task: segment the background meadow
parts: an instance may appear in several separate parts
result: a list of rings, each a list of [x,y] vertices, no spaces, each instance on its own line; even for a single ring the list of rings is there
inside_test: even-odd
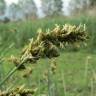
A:
[[[60,55],[61,54],[58,58],[53,59],[51,59],[56,61],[56,72],[55,74],[51,74],[50,78],[51,80],[51,86],[50,84],[51,90],[51,96],[96,96],[96,45],[96,18],[95,11],[93,10],[94,16],[93,14],[89,15],[88,10],[94,5],[94,10],[95,6],[95,2],[91,7],[91,5],[88,7],[85,6],[87,11],[83,12],[84,8],[83,11],[75,6],[74,16],[72,13],[70,16],[68,16],[60,14],[55,14],[55,16],[52,15],[54,14],[48,14],[44,17],[42,18],[37,18],[35,13],[25,15],[27,16],[23,17],[28,19],[21,20],[20,17],[17,21],[17,18],[11,20],[7,22],[5,22],[7,19],[3,22],[1,19],[0,24],[0,82],[7,76],[8,72],[14,68],[15,67],[14,65],[9,59],[12,55],[16,56],[20,56],[22,48],[27,44],[29,43],[29,39],[34,38],[37,36],[37,32],[39,28],[42,28],[45,33],[47,31],[46,30],[54,28],[55,24],[63,25],[66,24],[78,25],[81,24],[86,24],[86,31],[88,32],[89,38],[86,44],[88,44],[86,46],[82,46],[82,44],[79,48],[78,46],[73,46],[67,47],[60,51]],[[33,89],[37,88],[37,91],[31,96],[48,96],[48,85],[45,79],[46,79],[46,72],[48,69],[48,65],[46,64],[51,64],[51,60],[45,59],[41,59],[35,64],[30,64],[27,69],[28,70],[21,71],[17,71],[2,85],[4,86],[0,86],[0,90],[6,90],[10,91],[13,88],[17,88],[15,87],[23,85],[27,88],[33,88]],[[51,13],[47,9],[47,13]],[[94,2],[96,1],[94,0],[92,1]],[[17,16],[15,13],[14,14]]]

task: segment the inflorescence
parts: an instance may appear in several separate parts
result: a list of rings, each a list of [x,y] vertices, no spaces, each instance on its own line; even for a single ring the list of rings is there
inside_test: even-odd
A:
[[[0,90],[0,96],[31,96],[35,94],[38,89],[37,88],[31,89],[25,89],[23,85],[22,86],[12,89],[9,91],[5,91],[1,92]]]
[[[52,29],[54,30],[48,30],[45,32],[43,32],[41,28],[40,30],[39,28],[37,38],[35,39],[32,38],[30,41],[30,43],[26,46],[25,47],[22,52],[21,57],[19,59],[14,57],[15,56],[12,56],[12,60],[17,67],[19,63],[20,64],[23,60],[23,64],[21,66],[20,65],[18,69],[24,69],[26,68],[25,64],[28,63],[37,63],[35,62],[41,58],[47,58],[51,59],[52,58],[57,57],[61,54],[59,52],[59,48],[60,48],[66,45],[67,44],[73,44],[77,42],[77,43],[86,41],[87,39],[87,35],[85,25],[81,25],[77,26],[68,24],[66,24],[62,26],[56,24],[55,26],[56,27]]]

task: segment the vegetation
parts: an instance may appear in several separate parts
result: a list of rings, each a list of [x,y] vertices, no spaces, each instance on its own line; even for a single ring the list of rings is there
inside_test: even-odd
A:
[[[51,19],[50,18],[37,20],[26,21],[20,22],[10,22],[6,24],[2,23],[0,25],[0,45],[5,46],[7,45],[5,44],[9,44],[14,43],[16,48],[18,48],[23,47],[27,42],[28,44],[28,39],[29,39],[37,35],[37,33],[36,33],[38,28],[42,28],[44,32],[45,31],[46,31],[47,28],[51,28],[50,29],[54,28],[54,24],[59,24],[61,25],[66,23],[69,24],[67,23],[72,24],[79,25],[80,23],[82,24],[86,24],[86,26],[88,26],[87,30],[90,37],[92,37],[88,42],[88,49],[90,49],[91,51],[91,49],[95,50],[96,46],[94,45],[96,45],[95,38],[96,34],[95,36],[96,32],[94,31],[96,30],[95,26],[96,22],[95,18],[86,17],[86,18],[83,16],[79,17],[78,16],[75,20],[75,17],[71,18],[61,17],[59,19],[59,17]]]
[[[0,15],[4,14],[6,6],[6,4],[4,0],[0,0]]]
[[[24,49],[23,54],[20,49],[30,41],[27,40],[33,37],[34,37],[33,41],[36,42],[37,33],[36,33],[38,28],[42,28],[42,32],[41,30],[39,30],[40,34],[43,32],[46,35],[48,31],[52,30],[54,28],[54,24],[57,24],[62,25],[66,23],[78,26],[81,22],[81,24],[86,24],[88,33],[90,38],[88,41],[88,46],[82,50],[75,52],[71,50],[70,52],[67,46],[65,46],[63,51],[59,52],[59,54],[62,54],[57,58],[51,58],[51,60],[47,58],[44,58],[48,55],[44,56],[38,54],[45,59],[39,58],[38,62],[37,62],[30,64],[29,59],[33,59],[33,58],[27,58],[28,63],[27,61],[23,66],[15,67],[17,71],[18,68],[20,69],[4,83],[3,86],[0,86],[0,91],[1,89],[0,95],[5,94],[10,94],[14,93],[18,95],[18,94],[22,96],[21,93],[29,90],[31,89],[33,95],[37,96],[41,95],[41,96],[45,95],[46,96],[50,92],[51,96],[73,96],[77,95],[84,96],[90,96],[90,94],[94,96],[96,95],[95,91],[96,89],[96,83],[95,85],[96,76],[95,69],[96,71],[95,65],[96,59],[96,54],[92,54],[93,49],[95,53],[95,26],[96,22],[94,18],[91,18],[82,16],[82,17],[75,19],[77,18],[67,18],[61,17],[57,19],[58,18],[49,18],[38,20],[19,22],[0,23],[0,51],[0,77],[0,81],[4,79],[8,74],[10,72],[14,69],[14,64],[10,62],[10,55],[11,57],[11,61],[12,59],[15,64],[17,66],[18,62],[14,62],[14,60],[16,61],[17,60],[21,60],[21,56],[23,58],[26,52]],[[48,70],[50,64],[50,77],[48,74]],[[76,42],[76,48],[79,48],[78,42],[77,44]],[[16,59],[15,57],[11,56],[13,54],[17,57],[19,57]],[[30,44],[34,45],[32,43],[28,44],[27,49],[28,49]],[[70,49],[72,49],[72,46],[70,46]],[[48,51],[51,48],[47,48]],[[50,87],[47,87],[49,83]],[[49,80],[51,82],[48,82],[48,78]],[[59,27],[62,29],[62,26]],[[46,28],[50,28],[50,30],[48,29]],[[36,48],[39,46],[35,46]],[[25,87],[21,86],[25,85]],[[23,72],[19,71],[22,70]],[[29,91],[28,96],[30,93]],[[83,44],[79,45],[82,46],[82,45]],[[58,45],[57,43],[56,46]],[[89,52],[90,49],[90,54]]]
[[[23,12],[24,12],[24,16],[25,15],[27,19],[32,17],[35,18],[37,17],[37,8],[35,3],[34,0],[19,0],[19,4],[18,4]],[[33,9],[33,10],[32,11],[32,9]]]
[[[96,0],[41,0],[39,6],[35,0],[18,0],[17,4],[13,3],[9,5],[6,4],[5,0],[0,0],[0,96],[96,96],[96,26],[96,11],[95,13]],[[41,16],[45,18],[37,18]],[[69,15],[68,17],[65,15]]]
[[[13,89],[9,92],[10,91],[0,92],[0,96],[17,96],[15,95],[23,96],[27,96],[33,94],[34,94],[34,93],[37,89],[34,90],[30,89],[25,89],[24,86],[20,86],[20,87],[15,88],[17,89]]]
[[[42,0],[42,10],[46,17],[47,16],[58,16],[62,15],[62,12],[63,4],[62,0],[57,1],[59,0],[50,0],[52,1],[46,0]]]
[[[6,17],[8,21],[12,20],[13,21],[20,20],[31,19],[35,19],[39,17],[46,17],[44,16],[49,17],[62,16],[71,15],[69,16],[81,14],[82,13],[88,15],[90,12],[91,11],[92,13],[90,14],[93,16],[92,14],[94,14],[96,17],[95,11],[93,10],[95,10],[96,1],[94,0],[71,0],[73,1],[69,0],[68,1],[58,0],[60,1],[56,0],[50,0],[52,1],[46,0],[40,0],[37,4],[36,1],[32,0],[18,0],[18,3],[16,4],[13,3],[7,6],[6,2],[4,0],[0,0],[0,20],[6,21]],[[39,2],[39,6],[37,5]],[[92,11],[94,11],[93,13]]]

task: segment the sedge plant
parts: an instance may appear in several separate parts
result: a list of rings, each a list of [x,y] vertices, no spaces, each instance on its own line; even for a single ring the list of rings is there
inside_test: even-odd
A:
[[[79,26],[67,24],[61,26],[56,24],[54,28],[46,31],[47,32],[43,32],[43,30],[41,29],[38,30],[38,33],[37,38],[34,39],[34,38],[31,39],[28,45],[26,45],[22,51],[22,52],[19,58],[12,56],[11,57],[12,62],[15,64],[15,68],[12,69],[4,79],[4,80],[0,82],[0,86],[2,86],[13,74],[17,70],[22,70],[26,69],[26,65],[27,67],[29,63],[33,64],[37,62],[40,58],[48,58],[49,60],[53,58],[55,58],[59,56],[60,56],[60,49],[67,45],[74,45],[74,43],[81,44],[79,43],[83,42],[81,43],[86,42],[86,41],[88,37],[85,26],[85,24],[83,25],[80,24]],[[48,96],[51,96],[50,87],[50,66],[48,63]],[[54,71],[55,70],[55,66],[52,70]]]

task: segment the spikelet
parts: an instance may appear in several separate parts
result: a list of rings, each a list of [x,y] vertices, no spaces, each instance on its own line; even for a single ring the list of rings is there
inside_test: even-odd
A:
[[[23,75],[24,79],[25,78],[29,77],[32,73],[33,72],[33,68],[27,68],[27,71],[26,69]]]
[[[16,65],[14,66],[18,66],[20,64],[20,60],[12,55],[10,59],[10,61],[11,61]],[[18,70],[22,70],[27,68],[25,67],[23,63],[21,66],[19,66]]]
[[[31,95],[32,96],[37,92],[38,88],[31,89],[27,89],[23,88],[26,86],[23,85],[21,86],[20,86],[16,88],[9,91],[7,91],[1,92],[0,90],[0,96],[27,96]]]
[[[37,32],[38,32],[38,35],[36,41],[39,45],[40,43],[40,42],[45,40],[46,39],[46,35],[43,31],[42,33],[42,29],[40,27]]]

